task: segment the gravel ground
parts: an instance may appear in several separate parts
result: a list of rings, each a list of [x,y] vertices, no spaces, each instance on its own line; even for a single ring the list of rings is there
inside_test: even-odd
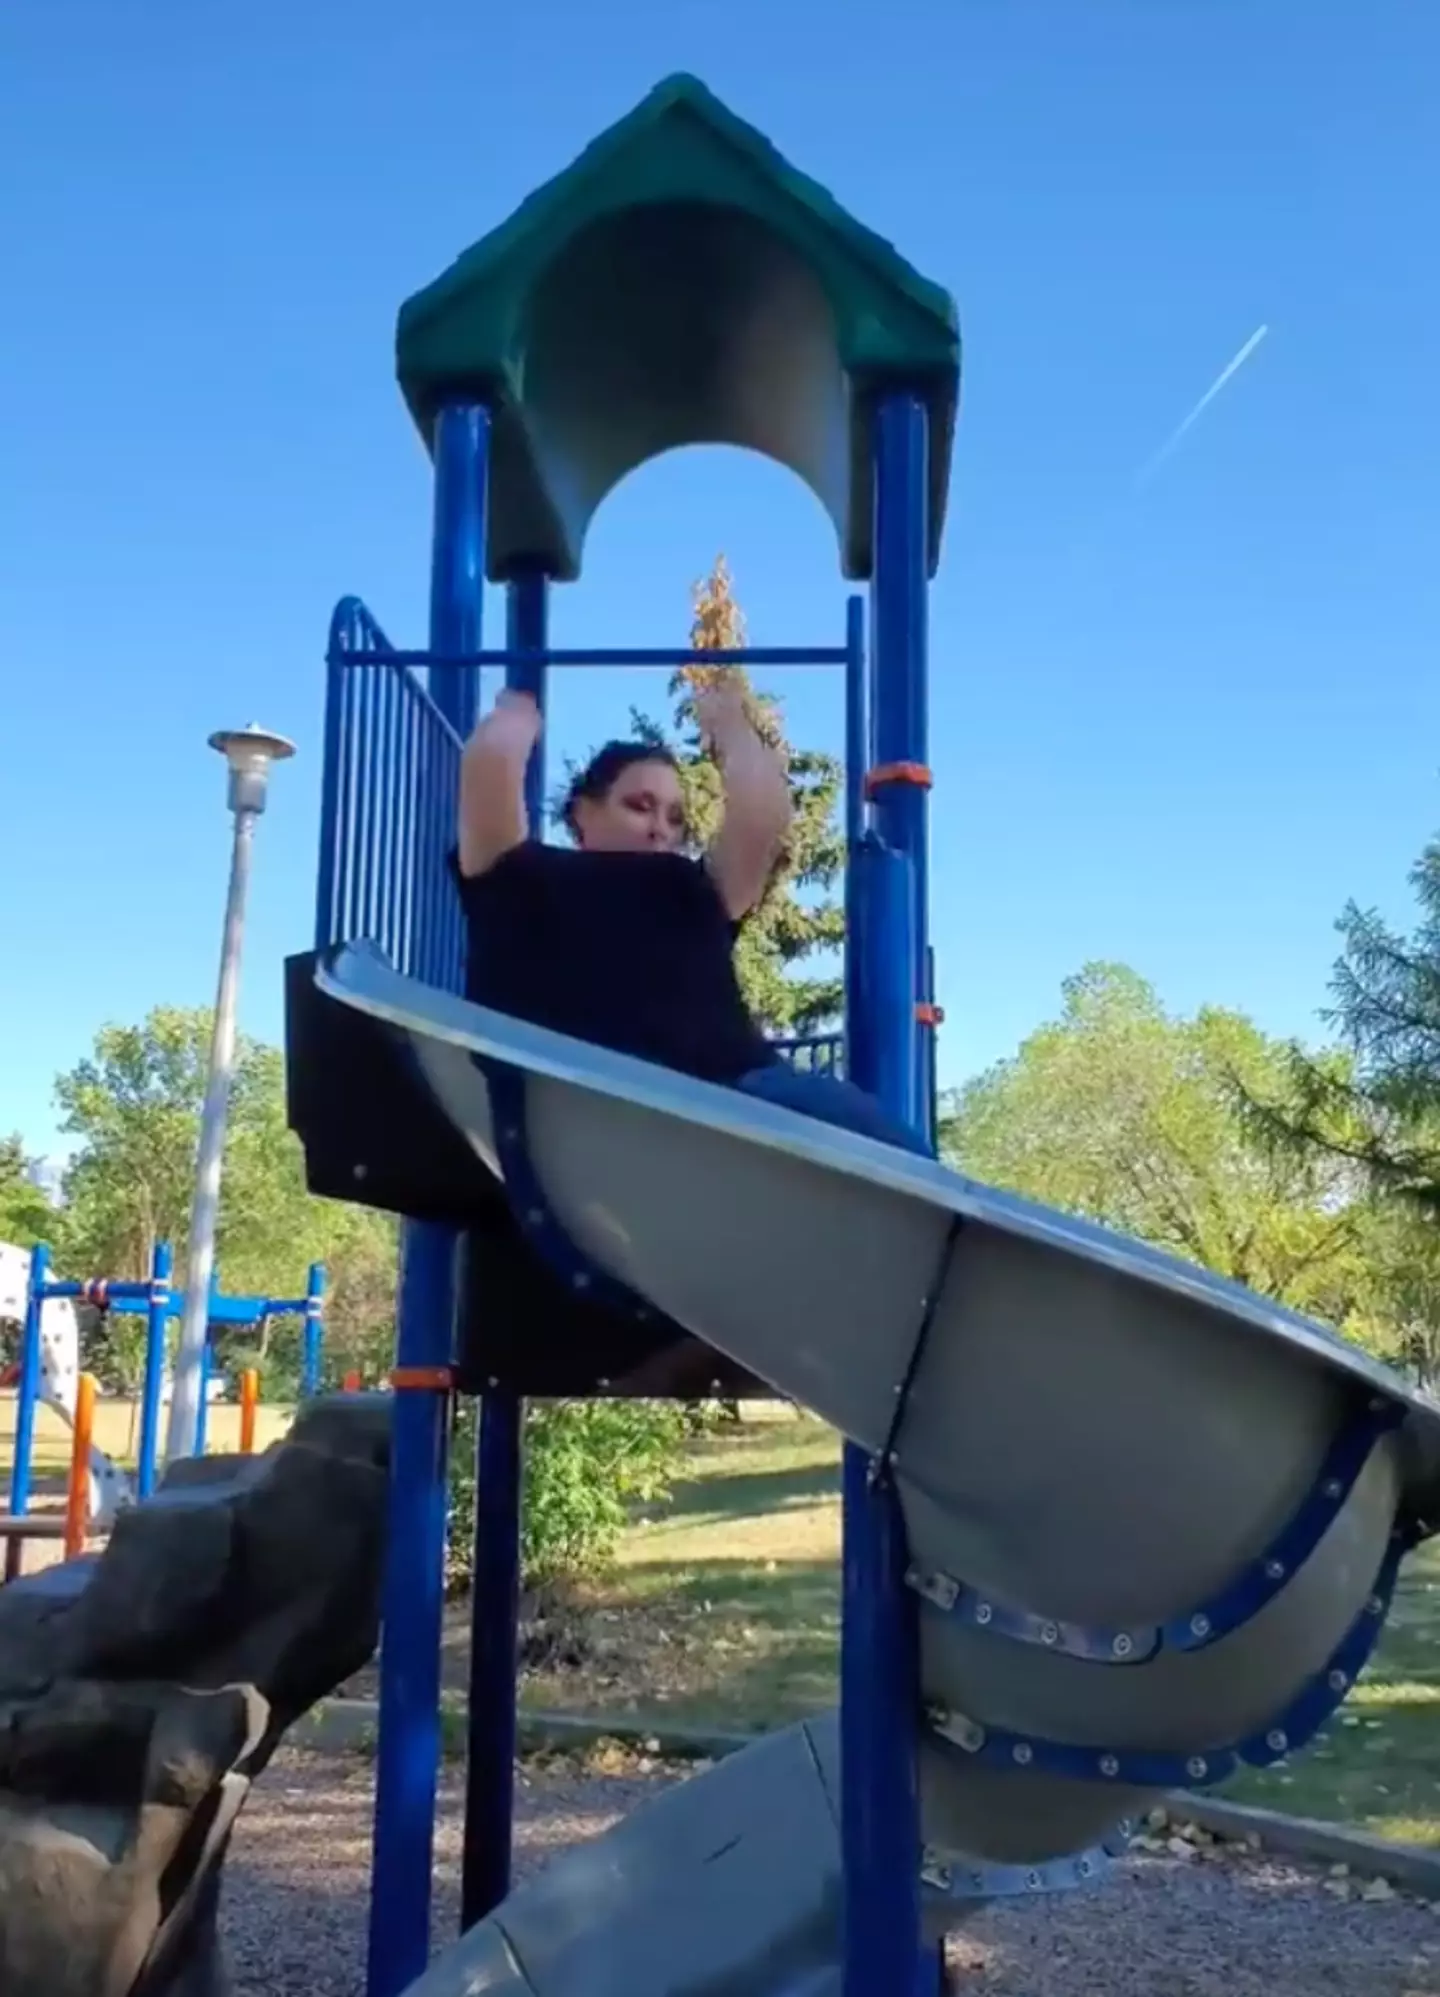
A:
[[[1394,1897],[1379,1903],[1361,1900],[1359,1885],[1256,1855],[1202,1848],[1183,1857],[1162,1850],[1132,1859],[1098,1891],[987,1909],[954,1951],[955,1991],[967,1997],[1324,1997],[1440,1997],[1440,1909]],[[361,1994],[373,1768],[364,1761],[289,1751],[275,1761],[245,1808],[229,1860],[223,1918],[237,1979],[236,1997],[352,1997]],[[561,1766],[526,1770],[518,1801],[517,1860],[522,1869],[606,1827],[673,1776],[632,1765],[621,1772],[596,1775]],[[436,1944],[455,1932],[458,1870],[458,1789],[446,1785],[437,1846]]]

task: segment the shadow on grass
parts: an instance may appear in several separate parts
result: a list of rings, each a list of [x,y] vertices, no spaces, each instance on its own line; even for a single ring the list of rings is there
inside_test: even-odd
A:
[[[734,1559],[720,1557],[693,1561],[654,1561],[619,1571],[605,1594],[622,1614],[627,1601],[642,1602],[654,1611],[669,1603],[682,1612],[700,1610],[775,1626],[791,1627],[816,1623],[838,1624],[841,1579],[836,1561],[783,1561],[772,1565],[752,1558]]]
[[[699,1727],[763,1731],[832,1701],[839,1643],[839,1587],[836,1566],[830,1561],[768,1563],[722,1558],[626,1570],[590,1599],[586,1662],[571,1671],[539,1668],[527,1676],[525,1703],[595,1719],[610,1715],[657,1717]]]
[[[659,1516],[667,1521],[704,1516],[735,1517],[772,1515],[790,1507],[809,1505],[838,1496],[840,1477],[838,1465],[824,1462],[776,1469],[757,1468],[689,1480],[677,1486]]]

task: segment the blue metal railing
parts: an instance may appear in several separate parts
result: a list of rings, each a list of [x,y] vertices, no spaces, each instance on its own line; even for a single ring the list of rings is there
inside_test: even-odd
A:
[[[446,857],[453,844],[462,742],[413,666],[402,663],[374,618],[357,598],[340,602],[332,619],[328,657],[319,875],[315,931],[317,947],[364,938],[377,943],[400,971],[452,992],[461,989],[464,939],[461,910],[448,876]]]
[[[778,1037],[772,1043],[785,1061],[798,1071],[840,1078],[844,1072],[844,1034],[836,1033]]]
[[[316,947],[363,938],[376,943],[401,971],[448,990],[461,990],[463,975],[463,917],[445,865],[452,844],[462,742],[404,652],[398,652],[364,604],[354,597],[341,600],[332,618],[327,655],[327,692]],[[835,1033],[782,1036],[774,1042],[782,1057],[799,1071],[840,1077],[844,1071],[844,1035]]]

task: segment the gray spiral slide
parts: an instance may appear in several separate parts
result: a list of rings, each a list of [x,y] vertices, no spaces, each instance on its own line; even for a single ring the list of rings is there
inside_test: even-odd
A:
[[[503,1177],[488,1074],[522,1072],[529,1159],[553,1214],[588,1261],[892,1465],[908,1534],[911,1584],[921,1597],[922,1793],[926,1880],[937,1927],[1006,1878],[1054,1884],[1096,1870],[1094,1853],[1157,1794],[1298,1751],[1340,1702],[1372,1649],[1404,1550],[1427,1532],[1440,1495],[1440,1406],[1319,1326],[1150,1248],[981,1186],[937,1165],[756,1101],[484,1011],[401,976],[368,947],[344,947],[316,969],[322,991],[405,1034],[435,1098],[491,1171]],[[814,1997],[837,1990],[841,1892],[834,1718],[783,1732],[673,1791],[520,1889],[421,1978],[419,1997]]]

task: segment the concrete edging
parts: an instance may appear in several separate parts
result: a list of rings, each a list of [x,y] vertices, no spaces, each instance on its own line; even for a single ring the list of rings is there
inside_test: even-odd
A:
[[[1283,1814],[1266,1809],[1183,1792],[1172,1795],[1163,1806],[1171,1826],[1192,1824],[1225,1842],[1250,1843],[1270,1852],[1347,1867],[1356,1874],[1385,1880],[1422,1898],[1440,1900],[1440,1850],[1388,1841],[1349,1827]]]
[[[1223,1842],[1249,1845],[1281,1855],[1344,1866],[1367,1877],[1382,1879],[1417,1896],[1440,1901],[1440,1850],[1387,1841],[1357,1830],[1186,1792],[1176,1792],[1161,1806],[1171,1827],[1193,1825]],[[756,1736],[732,1730],[677,1727],[636,1718],[605,1721],[521,1710],[518,1722],[520,1746],[528,1752],[578,1750],[609,1740],[668,1758],[719,1759],[750,1745]],[[353,1751],[373,1747],[378,1721],[378,1703],[372,1700],[331,1699],[323,1702],[290,1731],[293,1743],[322,1751]],[[453,1725],[457,1715],[442,1711],[442,1725]]]

